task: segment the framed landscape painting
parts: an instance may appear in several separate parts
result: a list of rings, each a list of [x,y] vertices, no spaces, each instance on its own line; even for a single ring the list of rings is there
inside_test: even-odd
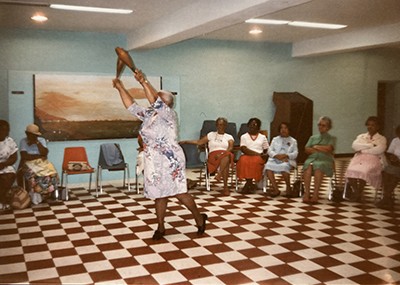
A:
[[[141,121],[129,113],[124,106],[117,90],[112,87],[113,76],[99,75],[80,75],[34,74],[34,119],[44,137],[51,141],[80,140],[86,140],[120,138],[133,138],[138,136]],[[121,78],[130,94],[139,105],[149,106],[143,90],[132,75]],[[157,90],[161,89],[161,77],[148,77],[148,79]]]

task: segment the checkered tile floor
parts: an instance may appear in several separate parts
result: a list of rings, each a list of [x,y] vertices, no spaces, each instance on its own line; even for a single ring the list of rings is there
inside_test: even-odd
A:
[[[247,284],[400,284],[400,252],[399,205],[392,211],[378,209],[373,205],[374,191],[367,187],[363,203],[342,202],[336,205],[326,199],[328,181],[326,178],[320,204],[310,205],[302,203],[300,198],[290,199],[281,196],[273,199],[264,196],[262,192],[245,195],[234,193],[230,196],[221,196],[219,184],[212,184],[212,191],[207,192],[202,185],[191,191],[201,211],[210,216],[205,235],[198,237],[191,214],[174,199],[170,201],[166,219],[167,234],[163,240],[155,241],[151,239],[156,223],[153,202],[134,192],[127,192],[120,187],[108,185],[104,188],[105,193],[96,198],[84,188],[72,188],[71,200],[45,203],[23,210],[0,213],[0,283],[37,284]],[[336,164],[339,177],[348,160],[338,160]],[[189,177],[197,177],[197,172],[189,172]]]

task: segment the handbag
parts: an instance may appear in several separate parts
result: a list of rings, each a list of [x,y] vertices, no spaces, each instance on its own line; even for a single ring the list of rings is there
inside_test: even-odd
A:
[[[335,171],[335,176],[331,179],[329,187],[329,192],[330,194],[328,198],[331,201],[337,203],[339,203],[343,201],[344,186],[339,186],[336,180],[336,173]]]
[[[291,189],[289,193],[288,194],[287,192],[285,196],[289,198],[297,198],[302,196],[304,192],[304,185],[301,179],[297,179],[293,184]]]
[[[24,209],[30,206],[31,200],[29,193],[24,189],[23,188],[18,186],[15,186],[10,190],[11,194],[11,199],[10,203],[13,208],[16,209]]]

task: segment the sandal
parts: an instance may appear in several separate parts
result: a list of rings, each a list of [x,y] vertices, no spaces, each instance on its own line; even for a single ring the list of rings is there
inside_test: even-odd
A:
[[[201,226],[197,226],[198,228],[197,234],[200,235],[201,235],[205,232],[206,226],[206,221],[208,218],[209,217],[205,214],[201,214],[201,215],[203,219],[203,224]]]

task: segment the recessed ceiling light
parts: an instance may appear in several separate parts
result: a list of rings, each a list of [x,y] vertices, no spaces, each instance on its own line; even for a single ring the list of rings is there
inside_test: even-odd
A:
[[[251,34],[259,34],[263,32],[262,30],[258,28],[255,28],[251,30],[248,32]]]
[[[32,16],[31,19],[37,22],[44,22],[48,20],[48,18],[46,16],[37,14],[37,15]]]
[[[110,13],[125,14],[129,14],[133,12],[133,10],[125,9],[104,8],[97,7],[81,6],[70,5],[56,4],[55,4],[50,4],[50,8],[57,9],[67,10],[80,11],[91,12]]]

